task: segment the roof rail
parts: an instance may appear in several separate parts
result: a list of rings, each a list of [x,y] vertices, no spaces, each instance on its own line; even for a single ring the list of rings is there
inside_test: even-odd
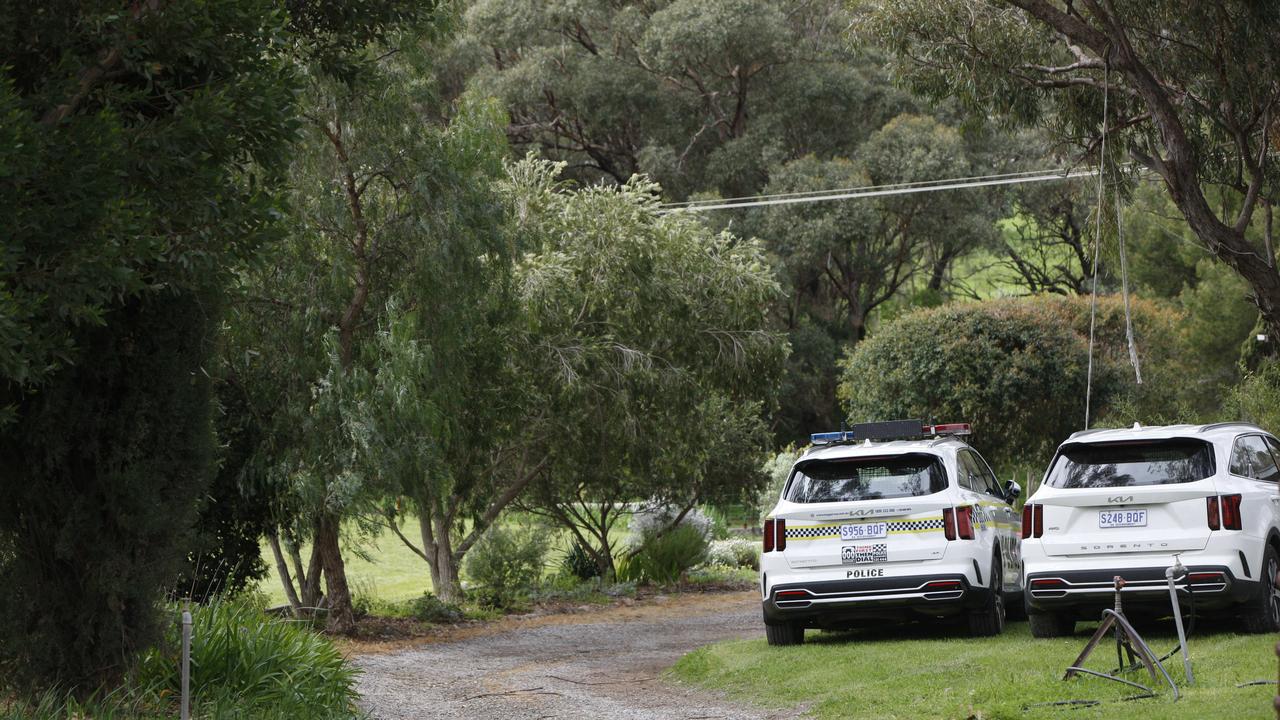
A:
[[[1078,431],[1071,434],[1067,440],[1071,440],[1088,435],[1110,430],[1114,430],[1114,428],[1096,428]]]
[[[1253,429],[1262,430],[1262,428],[1256,424],[1243,421],[1228,421],[1207,424],[1198,428],[1197,432],[1206,432],[1210,430],[1232,427],[1245,427]]]

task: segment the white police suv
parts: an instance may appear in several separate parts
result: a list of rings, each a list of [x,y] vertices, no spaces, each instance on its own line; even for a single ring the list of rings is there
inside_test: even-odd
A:
[[[1004,630],[1005,596],[1020,598],[1019,520],[1010,504],[1021,492],[1016,483],[1001,486],[983,458],[956,436],[969,434],[968,424],[930,425],[914,420],[855,425],[851,430],[812,435],[814,445],[795,463],[777,504],[765,521],[760,581],[767,638],[771,645],[801,644],[806,628],[840,629],[886,621],[966,615],[972,635],[992,635]]]
[[[1026,604],[1033,636],[1050,637],[1071,633],[1078,618],[1092,619],[1114,601],[1113,577],[1123,576],[1125,608],[1146,606],[1150,612],[1170,612],[1166,571],[1178,556],[1187,573],[1177,583],[1184,608],[1191,601],[1198,611],[1217,609],[1237,614],[1250,632],[1280,631],[1280,593],[1274,580],[1280,567],[1280,442],[1259,427],[1241,422],[1083,431],[1074,434],[1058,448],[1041,486],[1028,500],[1022,516],[1022,551],[1026,584]]]

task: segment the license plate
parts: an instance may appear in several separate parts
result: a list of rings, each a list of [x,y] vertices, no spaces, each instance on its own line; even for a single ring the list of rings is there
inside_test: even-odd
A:
[[[863,564],[887,562],[887,544],[874,544],[873,545],[847,546],[842,547],[842,563],[847,564]]]
[[[1100,528],[1139,527],[1147,527],[1147,510],[1143,509],[1133,510],[1100,511],[1098,519]]]
[[[840,530],[841,541],[849,541],[879,539],[887,538],[887,522],[878,522],[876,523],[852,524],[841,525]]]

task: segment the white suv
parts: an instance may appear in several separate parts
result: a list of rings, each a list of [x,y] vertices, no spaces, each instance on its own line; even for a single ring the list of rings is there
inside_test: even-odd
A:
[[[1005,597],[1020,598],[1019,519],[1010,504],[1021,491],[1015,482],[1002,487],[981,455],[953,435],[969,434],[968,424],[925,425],[919,420],[857,425],[848,431],[813,435],[814,446],[795,463],[777,505],[765,521],[760,583],[767,639],[770,645],[801,644],[806,628],[840,629],[892,620],[966,615],[972,635],[994,635],[1004,630]]]
[[[1026,582],[1026,604],[1034,637],[1052,637],[1071,633],[1076,619],[1093,618],[1114,601],[1113,577],[1124,577],[1125,606],[1170,611],[1166,573],[1177,555],[1189,573],[1176,584],[1199,610],[1225,609],[1237,613],[1251,632],[1280,631],[1280,594],[1274,580],[1280,568],[1280,469],[1280,445],[1274,436],[1251,424],[1220,423],[1076,432],[1059,447],[1043,482],[1024,507],[1022,552]]]

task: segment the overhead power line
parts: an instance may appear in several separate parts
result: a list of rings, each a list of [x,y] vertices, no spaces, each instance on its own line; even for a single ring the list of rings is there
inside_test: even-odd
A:
[[[662,204],[658,212],[665,214],[675,212],[697,212],[801,203],[821,202],[963,189],[1039,182],[1060,181],[1096,175],[1097,169],[1035,171],[886,185],[870,186],[820,191],[753,196],[723,200],[696,201]]]

